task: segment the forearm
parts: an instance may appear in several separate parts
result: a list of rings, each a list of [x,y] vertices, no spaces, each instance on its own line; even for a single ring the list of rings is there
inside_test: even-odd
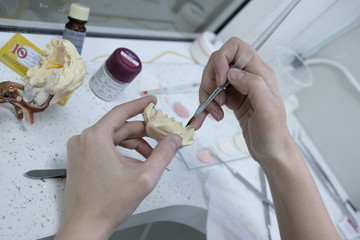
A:
[[[294,144],[290,144],[289,149],[277,159],[273,159],[272,164],[262,164],[267,176],[271,190],[274,202],[282,239],[300,240],[323,239],[340,239],[325,207],[309,170],[301,155]]]

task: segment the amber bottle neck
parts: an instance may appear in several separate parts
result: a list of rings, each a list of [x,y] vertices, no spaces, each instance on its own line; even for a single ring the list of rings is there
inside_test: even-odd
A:
[[[86,32],[86,29],[85,24],[88,22],[86,21],[79,20],[71,17],[68,17],[69,21],[65,26],[66,28],[76,31],[82,32]]]

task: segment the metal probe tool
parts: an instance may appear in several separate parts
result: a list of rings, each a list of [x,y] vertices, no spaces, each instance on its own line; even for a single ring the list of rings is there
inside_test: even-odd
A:
[[[255,187],[244,177],[236,170],[230,166],[229,165],[226,161],[223,160],[218,156],[212,152],[210,154],[218,161],[224,165],[236,179],[243,183],[249,190],[265,204],[270,207],[274,208],[274,204],[266,196]]]
[[[270,240],[272,240],[271,231],[271,225],[270,212],[269,205],[265,202],[263,202],[264,212],[264,216],[267,230],[268,238]],[[260,166],[259,168],[259,174],[261,186],[262,192],[265,198],[267,198],[267,195],[265,174],[262,168]]]
[[[231,68],[243,69],[246,65],[253,57],[256,51],[258,51],[280,25],[286,18],[301,0],[294,0],[280,13],[264,31],[255,41],[251,46],[255,51],[248,51],[239,58],[236,62]],[[217,87],[209,96],[204,103],[200,105],[193,116],[189,121],[186,126],[189,126],[194,119],[200,114],[217,95],[229,85],[228,80],[224,85]]]

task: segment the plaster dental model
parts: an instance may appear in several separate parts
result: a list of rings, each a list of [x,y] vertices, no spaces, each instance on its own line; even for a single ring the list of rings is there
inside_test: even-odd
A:
[[[173,133],[178,134],[182,139],[182,143],[181,147],[187,146],[192,144],[195,142],[194,135],[194,128],[183,127],[181,123],[174,120],[174,118],[169,118],[163,115],[162,109],[155,111],[154,108],[155,104],[151,103],[143,110],[143,115],[146,126],[146,132],[149,137],[159,141],[169,135]]]
[[[59,101],[70,94],[75,90],[82,85],[85,76],[86,70],[85,64],[75,47],[70,41],[62,39],[60,40],[53,39],[47,46],[39,62],[32,68],[27,71],[27,75],[23,80],[33,86],[31,93],[34,98],[34,102],[39,105],[41,105],[46,102],[50,95],[54,95],[49,105],[51,105]]]

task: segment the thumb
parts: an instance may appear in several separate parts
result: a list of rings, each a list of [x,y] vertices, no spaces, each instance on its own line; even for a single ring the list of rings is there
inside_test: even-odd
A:
[[[257,100],[266,99],[270,94],[271,96],[271,91],[268,85],[263,78],[259,76],[242,70],[236,69],[230,69],[228,73],[228,79],[230,84],[238,91],[243,94],[248,96],[249,97],[251,102]]]
[[[244,84],[245,79],[244,81],[242,78],[244,78],[245,74],[246,73],[242,70],[234,68],[231,68],[228,72],[228,80],[230,84],[234,87],[240,92],[243,94],[247,94],[247,91],[242,87]]]
[[[174,134],[171,135],[166,137],[159,142],[152,152],[148,158],[145,163],[149,169],[149,171],[153,171],[155,175],[156,173],[159,177],[175,155],[177,151],[180,147],[182,142],[182,138],[178,135]]]

